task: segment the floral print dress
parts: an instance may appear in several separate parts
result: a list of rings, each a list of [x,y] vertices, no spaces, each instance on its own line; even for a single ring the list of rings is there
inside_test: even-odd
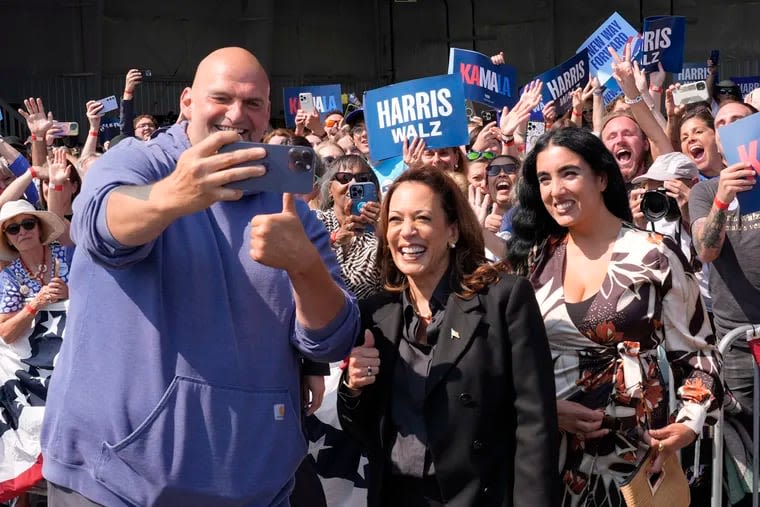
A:
[[[571,434],[563,434],[560,452],[561,475],[564,486],[563,506],[611,506],[626,505],[617,488],[636,468],[647,449],[642,437],[645,429],[662,427],[671,422],[683,423],[700,435],[704,424],[715,422],[723,395],[719,374],[721,361],[701,297],[698,283],[678,247],[670,238],[623,224],[614,246],[606,277],[578,326],[570,317],[563,294],[563,277],[566,248],[566,241],[557,241],[545,248],[535,263],[531,278],[544,319],[553,359],[557,397],[606,412],[603,427],[612,429],[605,437],[584,441]],[[669,415],[667,390],[657,358],[657,349],[662,344],[675,381],[678,408]]]

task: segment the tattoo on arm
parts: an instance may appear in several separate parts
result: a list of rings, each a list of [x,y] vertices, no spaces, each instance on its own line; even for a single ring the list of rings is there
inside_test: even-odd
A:
[[[136,186],[128,185],[117,187],[114,191],[137,199],[145,201],[149,200],[153,185]]]
[[[706,250],[715,250],[719,251],[722,247],[725,236],[725,227],[727,220],[727,215],[725,210],[713,208],[703,222],[699,228],[699,233],[694,236],[695,245],[700,253]]]

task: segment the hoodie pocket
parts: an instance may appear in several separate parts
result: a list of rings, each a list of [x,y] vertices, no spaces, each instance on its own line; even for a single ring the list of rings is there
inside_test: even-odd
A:
[[[95,471],[96,479],[115,494],[136,505],[231,506],[268,505],[288,495],[287,485],[306,452],[305,441],[300,430],[299,413],[294,410],[287,389],[255,391],[209,385],[203,381],[184,377],[175,377],[157,405],[144,421],[129,435],[118,443],[103,442],[100,460]]]

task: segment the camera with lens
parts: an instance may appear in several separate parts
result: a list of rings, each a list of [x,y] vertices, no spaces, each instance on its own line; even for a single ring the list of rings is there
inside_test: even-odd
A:
[[[665,188],[660,187],[655,190],[646,191],[641,202],[640,209],[648,221],[655,222],[664,218],[667,221],[673,221],[678,220],[681,216],[681,212],[677,202],[674,198],[667,195]]]
[[[696,89],[698,90],[702,90],[706,89],[706,83],[702,81],[698,82],[697,81]]]

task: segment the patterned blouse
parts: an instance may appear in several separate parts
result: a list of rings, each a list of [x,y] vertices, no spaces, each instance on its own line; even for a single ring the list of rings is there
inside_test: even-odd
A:
[[[340,266],[342,278],[348,289],[359,299],[365,299],[378,292],[382,289],[379,266],[377,260],[377,238],[373,232],[366,232],[356,235],[350,245],[346,248],[339,245],[332,245]],[[320,210],[316,211],[317,216],[325,225],[329,233],[337,232],[340,228],[340,224],[332,208],[325,211]]]
[[[28,301],[32,299],[38,294],[42,287],[39,281],[29,275],[20,258],[17,258],[6,267],[0,274],[0,282],[2,286],[2,306],[0,313],[12,313],[21,310]],[[66,249],[57,243],[50,243],[51,259],[57,259],[59,264],[59,275],[67,284],[69,271]],[[46,281],[50,279],[53,267],[48,265],[44,278]]]
[[[570,317],[564,298],[563,281],[566,241],[558,241],[544,251],[550,254],[537,259],[531,278],[544,319],[554,362],[555,382],[558,399],[574,401],[592,409],[605,410],[603,427],[612,429],[605,437],[583,441],[572,434],[564,434],[560,452],[565,506],[596,505],[626,505],[617,488],[634,469],[647,449],[641,435],[648,428],[660,428],[673,421],[685,424],[699,435],[705,423],[714,423],[723,395],[719,374],[721,361],[701,297],[698,284],[679,248],[670,238],[623,224],[615,244],[606,277],[577,326]],[[678,408],[673,419],[669,419],[667,387],[657,360],[657,349],[662,344],[677,387]]]

